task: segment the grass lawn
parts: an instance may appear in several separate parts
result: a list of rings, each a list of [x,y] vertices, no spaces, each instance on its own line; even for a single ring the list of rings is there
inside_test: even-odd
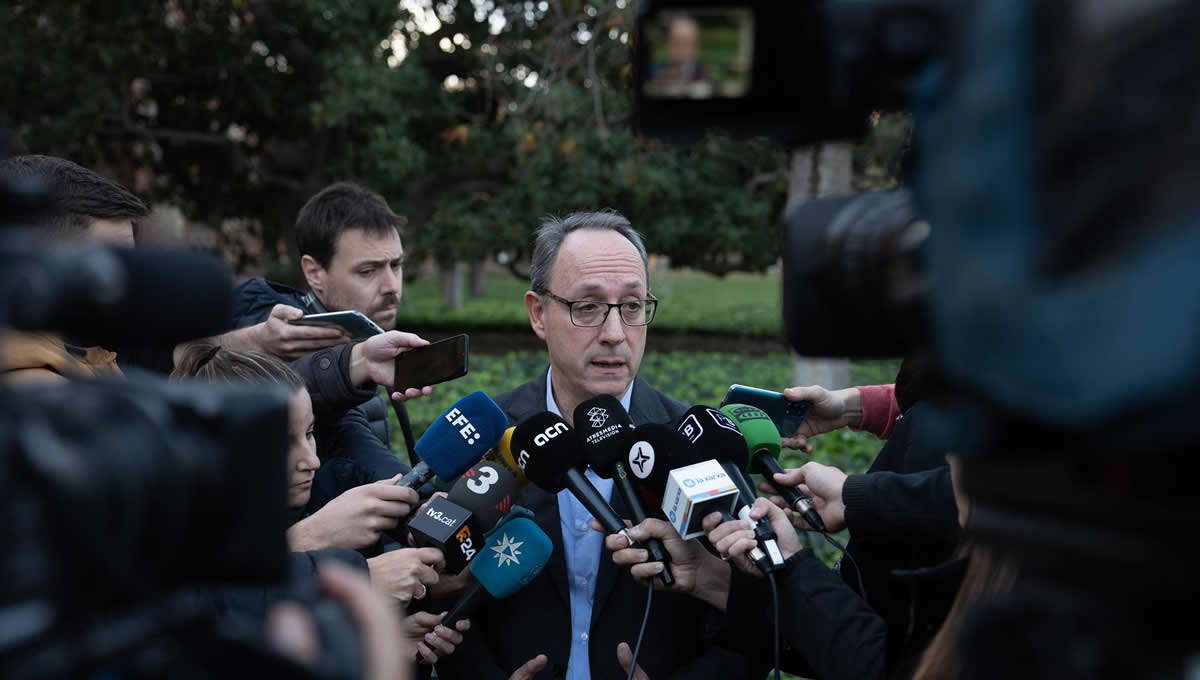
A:
[[[746,337],[778,337],[780,333],[780,277],[771,275],[735,274],[720,278],[701,273],[667,271],[652,274],[651,291],[661,302],[653,327],[655,333],[678,333],[719,334]],[[459,310],[445,310],[441,303],[438,277],[425,276],[407,285],[398,318],[399,328],[415,328],[432,325],[457,327],[467,331],[474,329],[510,329],[528,332],[528,321],[522,300],[529,283],[504,272],[489,274],[485,296],[466,300]]]

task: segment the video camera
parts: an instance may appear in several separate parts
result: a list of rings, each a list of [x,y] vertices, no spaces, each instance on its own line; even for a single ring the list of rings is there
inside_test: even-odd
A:
[[[265,387],[173,384],[162,379],[126,371],[126,377],[34,386],[0,386],[0,541],[7,555],[0,567],[0,676],[28,678],[75,677],[107,671],[127,677],[206,676],[227,672],[272,677],[285,668],[291,677],[304,677],[307,671],[266,651],[260,627],[218,618],[206,589],[281,584],[286,577],[288,394]],[[173,347],[175,343],[222,332],[231,318],[232,284],[227,268],[208,256],[167,250],[52,247],[19,226],[34,223],[51,204],[47,187],[0,177],[0,333],[49,332],[82,344],[131,341]],[[354,630],[322,601],[312,609],[324,641],[341,641],[340,666],[323,677],[353,677],[361,668]],[[7,361],[8,346],[0,346],[0,363]]]
[[[948,449],[963,456],[966,487],[972,500],[971,535],[1019,560],[1023,577],[1007,611],[991,611],[980,620],[982,632],[1044,616],[1036,632],[1057,624],[1062,648],[1095,650],[1087,659],[1006,630],[1007,653],[1028,652],[1022,677],[1093,677],[1166,671],[1175,677],[1197,645],[1171,629],[1200,602],[1195,579],[1200,498],[1191,488],[1200,468],[1200,421],[1194,413],[1200,386],[1200,119],[1200,53],[1193,44],[1200,4],[1184,0],[1102,3],[1081,0],[865,1],[720,3],[649,1],[640,9],[635,40],[636,121],[644,133],[687,138],[712,128],[740,135],[769,135],[789,145],[862,136],[869,113],[905,106],[914,117],[912,178],[901,191],[819,199],[796,205],[783,217],[784,320],[791,346],[809,356],[879,357],[926,351],[942,385],[934,412]],[[1007,666],[982,654],[969,660],[970,678]]]

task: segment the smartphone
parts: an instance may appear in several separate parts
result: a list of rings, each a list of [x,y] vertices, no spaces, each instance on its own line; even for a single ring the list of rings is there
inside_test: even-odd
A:
[[[353,340],[364,340],[372,336],[380,334],[385,331],[365,315],[357,311],[340,311],[307,315],[289,322],[294,325],[310,325],[339,327],[345,330]]]
[[[393,390],[402,391],[408,388],[418,388],[437,384],[465,376],[469,368],[469,335],[461,334],[422,347],[409,350],[397,355],[395,362],[395,376]]]
[[[782,437],[792,437],[803,421],[812,403],[807,401],[790,402],[783,394],[758,388],[734,384],[728,390],[721,404],[723,406],[730,404],[743,404],[759,408],[770,417]]]

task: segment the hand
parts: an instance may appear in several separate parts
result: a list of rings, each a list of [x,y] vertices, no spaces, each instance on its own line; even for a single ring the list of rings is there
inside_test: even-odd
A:
[[[806,439],[813,436],[836,430],[848,426],[857,427],[862,421],[861,396],[857,389],[853,387],[841,390],[831,391],[819,386],[787,388],[782,394],[790,401],[809,401],[811,406],[803,421],[792,436],[782,438],[781,443],[784,447],[811,452],[812,448]]]
[[[675,581],[674,586],[664,586],[658,576],[664,569],[663,563],[658,561],[650,562],[649,552],[644,548],[630,548],[626,539],[622,535],[612,534],[605,537],[605,546],[611,552],[614,563],[620,566],[629,566],[631,575],[642,582],[650,581],[657,589],[689,594],[721,611],[726,609],[729,587],[729,567],[695,541],[685,541],[670,523],[649,517],[641,523],[629,529],[630,537],[642,545],[651,538],[659,538],[671,559],[671,568]],[[593,519],[592,528],[603,532],[603,527]]]
[[[531,680],[538,673],[542,671],[548,662],[548,658],[545,654],[540,654],[530,660],[514,671],[509,680]]]
[[[378,542],[382,532],[396,527],[401,519],[407,517],[420,500],[416,489],[394,485],[403,475],[399,474],[393,478],[352,488],[335,498],[315,513],[292,526],[287,532],[290,551],[297,552],[337,547],[355,549],[365,548]]]
[[[820,516],[826,526],[826,530],[832,533],[842,530],[846,526],[845,515],[846,508],[842,496],[842,491],[847,475],[837,468],[810,461],[799,468],[788,470],[773,477],[779,486],[792,486],[812,501],[813,508]],[[800,531],[809,531],[816,530],[798,515],[791,515],[791,509],[782,498],[775,496],[770,501],[792,516],[793,525]],[[765,492],[771,493],[776,490],[769,484],[763,481],[759,488]]]
[[[618,660],[626,674],[628,676],[630,668],[633,662],[633,651],[627,643],[622,642],[618,644],[617,653]],[[633,680],[649,680],[647,674],[639,665],[632,676]]]
[[[439,582],[439,571],[445,567],[443,554],[438,548],[406,548],[387,552],[367,560],[372,583],[394,598],[404,603],[423,598],[428,591],[429,586]]]
[[[721,513],[713,513],[704,518],[703,524],[710,542],[718,552],[729,557],[731,562],[740,569],[752,575],[761,574],[747,554],[757,546],[755,534],[748,520],[734,520],[723,523]],[[776,541],[782,555],[785,560],[802,549],[798,534],[792,526],[788,513],[763,498],[757,498],[750,510],[750,516],[754,521],[767,517],[776,536]]]
[[[399,614],[370,585],[360,574],[340,564],[330,563],[320,565],[318,576],[323,591],[341,604],[356,624],[361,635],[364,658],[364,679],[369,680],[410,680],[412,649],[401,633],[402,628]],[[281,653],[305,665],[315,665],[320,653],[319,635],[310,614],[295,603],[282,603],[267,614],[267,640]]]
[[[441,574],[437,583],[430,586],[430,592],[433,597],[440,600],[455,596],[466,588],[471,580],[471,575],[469,569],[463,569],[461,573],[455,575]]]
[[[462,634],[470,629],[470,621],[465,619],[457,622],[453,630],[440,625],[447,612],[436,615],[428,612],[410,613],[404,621],[405,635],[416,648],[425,663],[434,664],[439,658],[453,654],[457,645],[461,644],[463,639]]]
[[[414,334],[395,331],[390,331],[371,337],[353,347],[351,351],[350,368],[350,377],[352,385],[361,386],[371,383],[392,387],[395,374],[395,357],[407,350],[428,345],[428,341]],[[431,394],[434,387],[427,386],[419,389],[410,387],[403,392],[392,392],[392,399],[401,402]]]
[[[273,307],[267,320],[249,329],[259,351],[290,359],[294,359],[327,347],[349,342],[349,336],[340,327],[292,325],[289,321],[301,318],[305,314],[302,310],[287,305],[279,304]]]

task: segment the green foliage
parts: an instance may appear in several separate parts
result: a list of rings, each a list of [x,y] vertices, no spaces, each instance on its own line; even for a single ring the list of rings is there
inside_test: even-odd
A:
[[[652,274],[651,290],[662,302],[652,327],[654,333],[722,334],[741,337],[778,338],[781,297],[779,277],[769,275],[735,274],[720,279],[707,274],[670,271]],[[405,285],[404,301],[399,310],[398,323],[400,328],[420,328],[424,326],[453,327],[464,331],[489,329],[529,332],[528,317],[522,300],[529,283],[502,273],[489,275],[484,296],[466,300],[461,308],[448,311],[441,305],[436,281],[426,277]]]

